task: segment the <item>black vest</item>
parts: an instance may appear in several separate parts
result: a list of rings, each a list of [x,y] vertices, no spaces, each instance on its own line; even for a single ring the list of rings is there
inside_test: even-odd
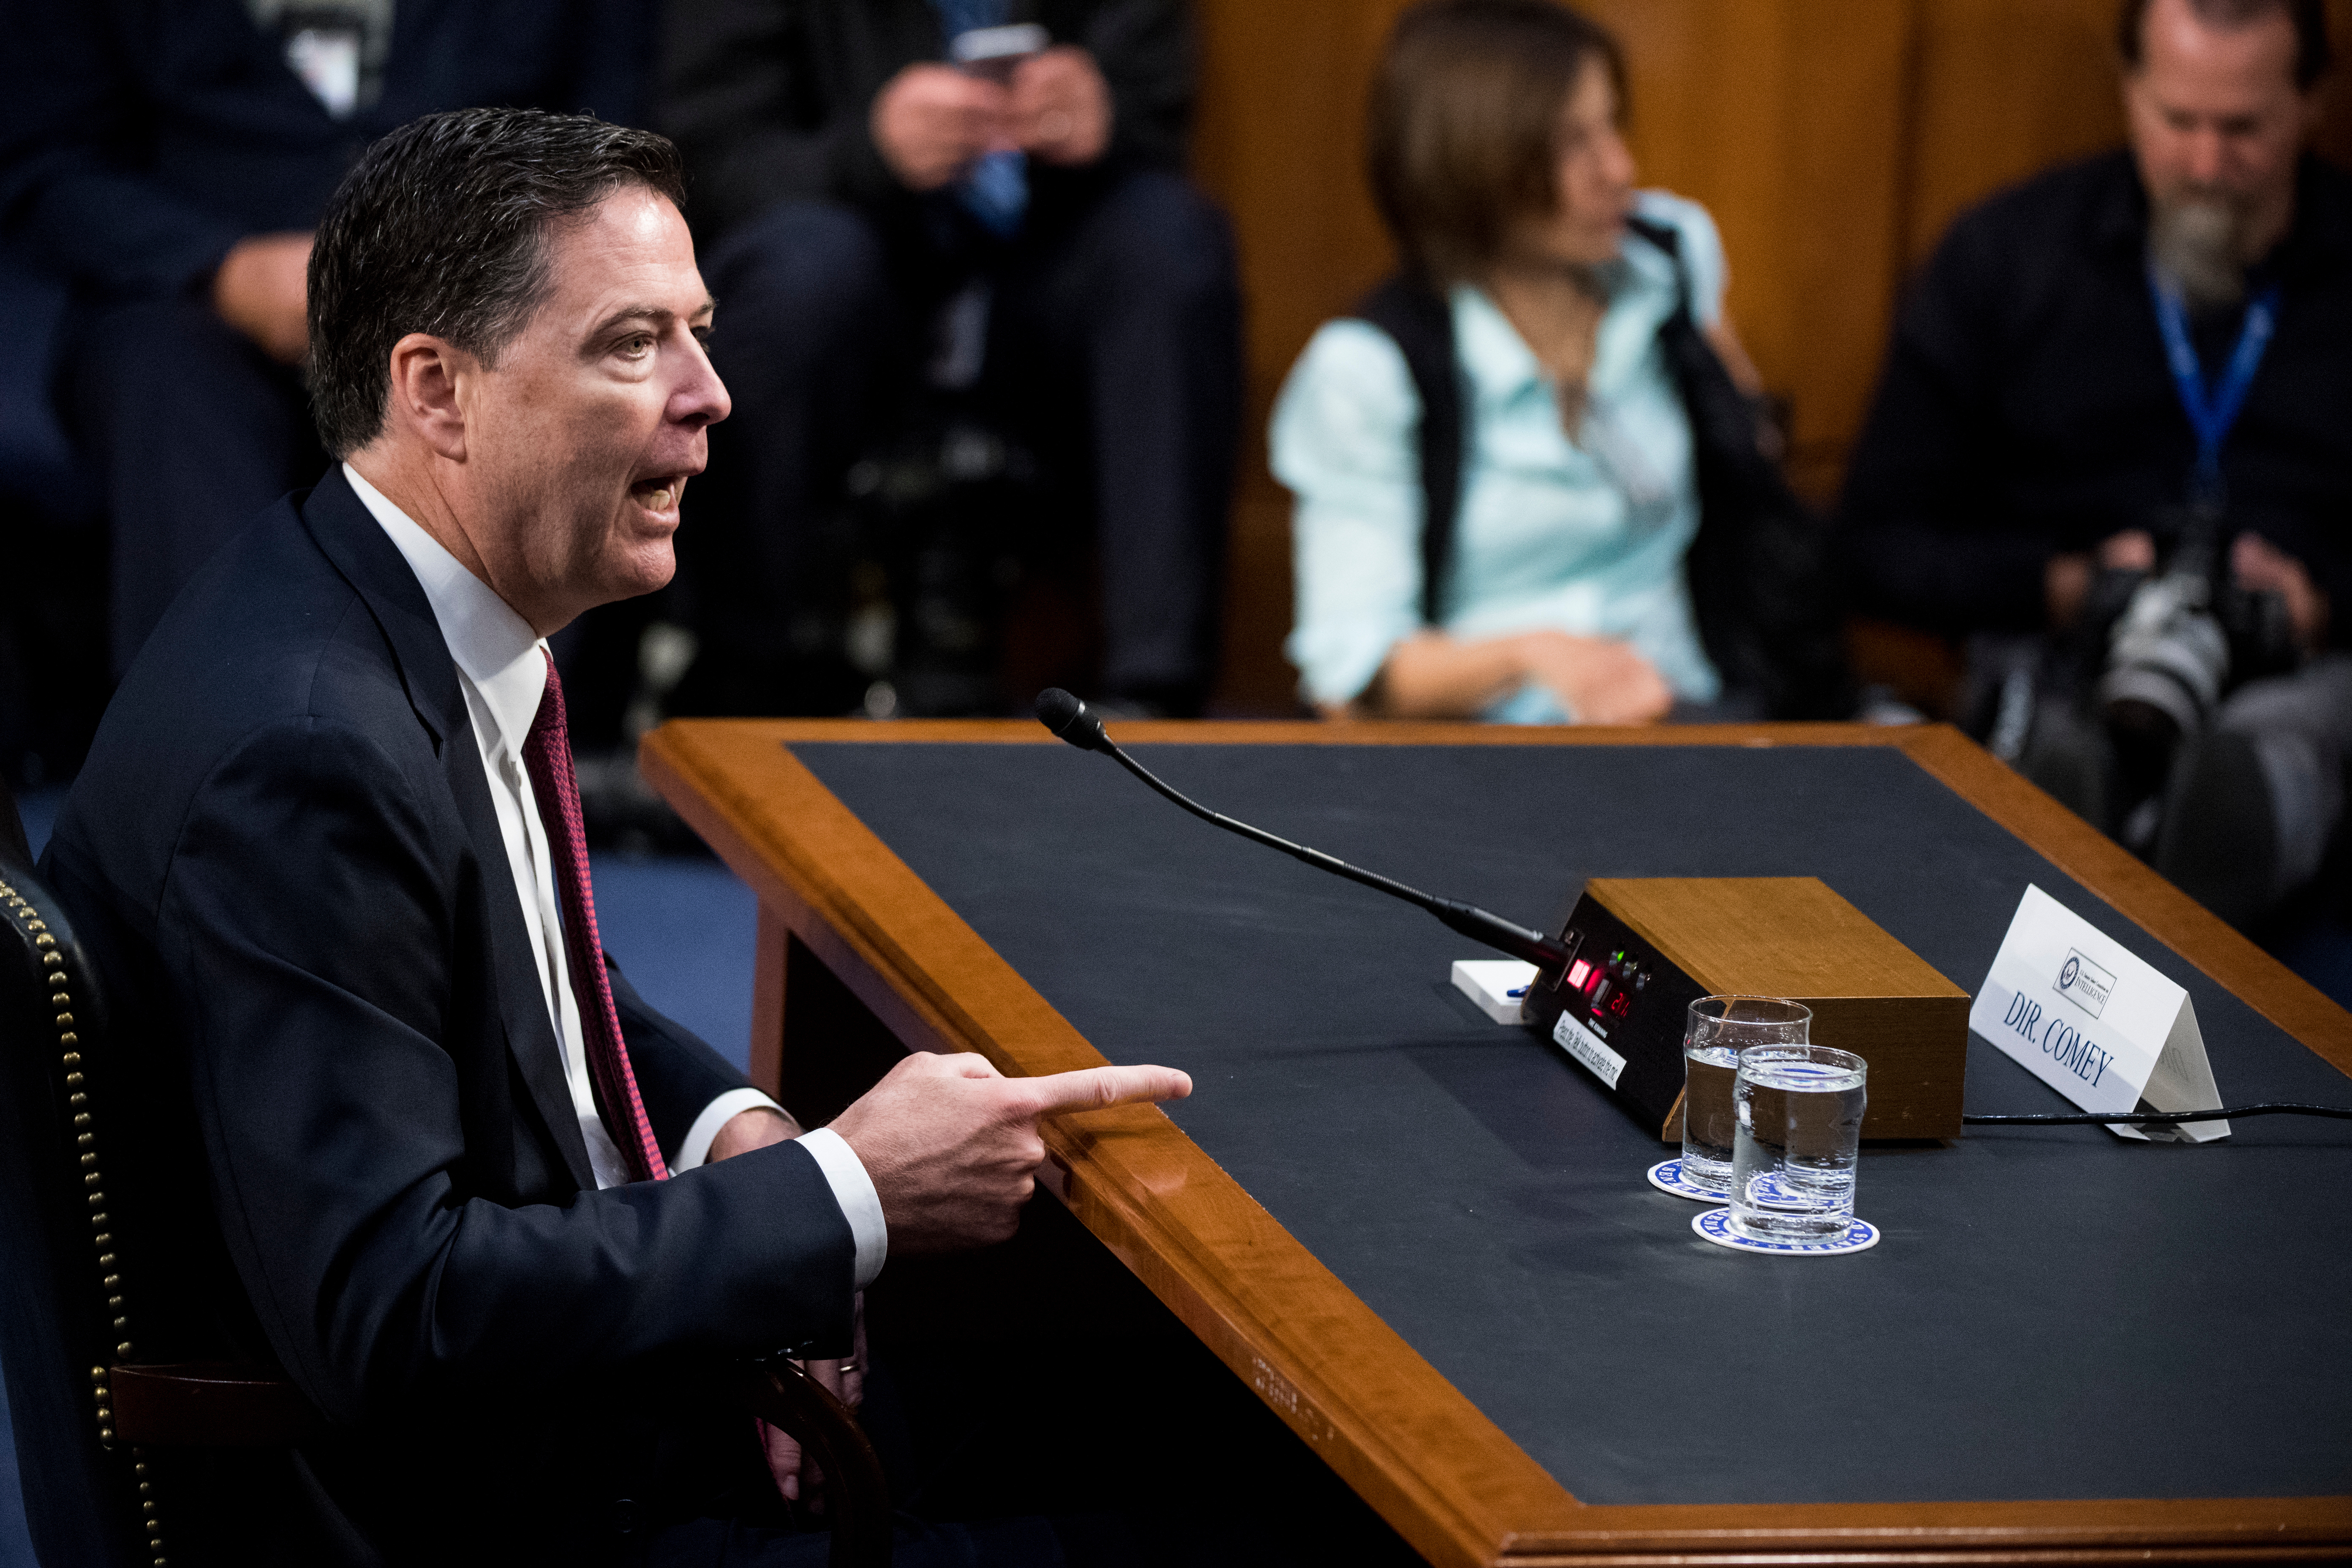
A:
[[[1849,717],[1853,702],[1842,649],[1841,620],[1828,568],[1826,527],[1793,493],[1767,449],[1758,411],[1737,386],[1691,317],[1688,278],[1673,228],[1633,220],[1629,226],[1675,260],[1681,291],[1675,311],[1660,328],[1659,340],[1691,426],[1701,523],[1685,564],[1702,641],[1730,697],[1745,697],[1774,719],[1830,719]],[[1354,313],[1394,340],[1403,356],[1423,408],[1416,441],[1423,497],[1422,616],[1435,626],[1461,500],[1465,400],[1447,299],[1423,281],[1402,273],[1376,287]]]

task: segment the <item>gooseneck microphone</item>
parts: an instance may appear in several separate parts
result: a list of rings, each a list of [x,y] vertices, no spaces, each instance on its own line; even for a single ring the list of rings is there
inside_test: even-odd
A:
[[[1204,821],[1324,870],[1419,906],[1464,936],[1536,965],[1554,980],[1569,963],[1571,954],[1558,942],[1472,905],[1433,896],[1206,808],[1170,786],[1135,761],[1107,736],[1101,721],[1080,700],[1060,688],[1043,690],[1034,702],[1037,718],[1052,733],[1077,748],[1107,754],[1159,794]]]

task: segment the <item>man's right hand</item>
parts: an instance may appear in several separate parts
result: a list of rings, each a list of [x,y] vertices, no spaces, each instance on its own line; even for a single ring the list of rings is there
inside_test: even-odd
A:
[[[2072,626],[2079,616],[2099,569],[2153,572],[2158,555],[2152,537],[2143,530],[2121,530],[2100,542],[2095,558],[2091,553],[2072,552],[2053,554],[2045,566],[2045,606],[2051,626],[2061,630]]]
[[[307,350],[307,268],[314,237],[307,232],[250,236],[231,247],[213,279],[213,303],[218,315],[281,363],[299,363]]]
[[[1182,1098],[1191,1092],[1191,1079],[1181,1071],[1156,1066],[1108,1066],[1035,1078],[1006,1079],[977,1054],[914,1052],[830,1124],[859,1158],[880,1199],[892,1255],[934,1252],[1003,1241],[1013,1235],[1045,1152],[1036,1127],[1040,1118],[1056,1113]]]
[[[913,63],[899,70],[876,96],[869,120],[874,142],[893,175],[912,191],[926,192],[940,188],[961,175],[976,159],[1005,142],[1011,108],[1010,94],[999,84],[939,63]]]

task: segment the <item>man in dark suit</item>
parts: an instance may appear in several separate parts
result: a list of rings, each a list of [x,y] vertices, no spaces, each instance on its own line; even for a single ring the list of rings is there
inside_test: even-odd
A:
[[[395,126],[428,111],[481,104],[531,106],[628,122],[637,117],[652,7],[644,0],[193,0],[162,6],[137,0],[80,0],[26,7],[10,36],[16,82],[0,110],[0,243],[26,265],[68,283],[86,308],[57,377],[70,428],[97,476],[111,532],[111,649],[118,677],[183,583],[262,506],[316,476],[321,462],[297,375],[305,345],[304,269],[312,231],[332,189],[362,149]],[[50,387],[30,380],[15,395],[45,400]]]
[[[1007,1081],[976,1057],[910,1057],[827,1128],[805,1133],[713,1052],[646,1008],[599,950],[562,704],[543,639],[585,609],[666,581],[681,493],[730,403],[700,345],[712,311],[680,213],[681,171],[667,142],[583,118],[478,110],[418,120],[367,152],[327,213],[309,273],[313,391],[323,444],[344,461],[304,498],[280,502],[206,565],[164,618],[119,689],[45,859],[113,984],[142,1160],[135,1179],[174,1279],[200,1283],[175,1320],[142,1331],[143,1354],[274,1358],[331,1425],[289,1461],[155,1459],[163,1509],[244,1543],[239,1561],[808,1562],[824,1538],[774,1536],[733,1521],[772,1490],[750,1423],[698,1401],[709,1370],[759,1352],[839,1358],[853,1350],[853,1299],[893,1254],[1003,1238],[1031,1191],[1043,1113],[1186,1093],[1182,1074],[1139,1067]],[[902,1563],[1059,1561],[1049,1525],[1034,1521],[926,1532],[902,1542]],[[796,1454],[771,1449],[778,1481],[797,1489]],[[856,1362],[822,1372],[855,1397]]]
[[[1071,558],[1098,552],[1103,637],[1100,692],[1133,710],[1197,712],[1213,678],[1223,542],[1241,389],[1239,300],[1231,237],[1222,216],[1181,177],[1192,86],[1192,39],[1183,0],[673,0],[667,11],[658,113],[693,170],[713,285],[730,311],[716,358],[740,401],[697,504],[683,571],[704,653],[677,700],[694,711],[843,711],[866,687],[841,657],[848,476],[918,384],[985,409],[991,426],[1040,458],[1046,479],[1034,506]],[[907,689],[907,649],[929,616],[901,592],[899,686],[918,711],[970,710],[970,700],[930,703]]]

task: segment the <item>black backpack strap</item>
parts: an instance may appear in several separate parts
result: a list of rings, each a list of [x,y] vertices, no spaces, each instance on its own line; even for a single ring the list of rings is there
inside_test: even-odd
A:
[[[1690,277],[1675,227],[1633,217],[1628,228],[1667,256],[1675,267],[1679,300],[1657,338],[1690,424],[1701,525],[1685,560],[1685,577],[1703,644],[1728,689],[1750,694],[1772,718],[1843,718],[1853,710],[1822,522],[1790,489],[1777,461],[1768,455],[1759,409],[1738,387],[1692,315]]]
[[[1676,319],[1693,323],[1689,274],[1681,254],[1679,231],[1672,226],[1630,216],[1626,218],[1626,227],[1664,253],[1675,267],[1677,284]]]
[[[1422,407],[1417,443],[1423,505],[1421,549],[1423,571],[1420,609],[1424,624],[1435,626],[1461,500],[1464,442],[1461,374],[1456,363],[1451,307],[1445,296],[1415,279],[1400,273],[1377,287],[1360,302],[1353,315],[1389,335],[1402,352]]]

